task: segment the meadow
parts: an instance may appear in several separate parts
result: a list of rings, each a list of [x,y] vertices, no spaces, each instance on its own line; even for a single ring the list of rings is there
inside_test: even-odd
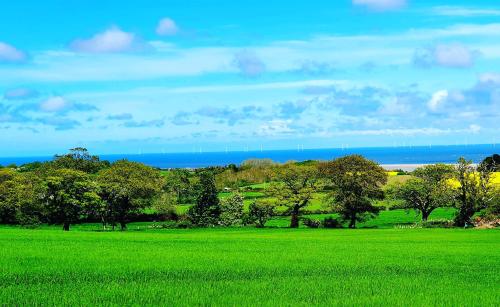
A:
[[[216,305],[254,306],[259,305],[333,305],[356,306],[378,305],[449,306],[497,306],[500,299],[500,234],[499,230],[457,229],[360,229],[356,230],[304,229],[281,229],[223,228],[176,230],[161,230],[114,232],[78,231],[66,232],[44,228],[36,231],[4,226],[0,231],[0,305],[165,305],[169,306]]]

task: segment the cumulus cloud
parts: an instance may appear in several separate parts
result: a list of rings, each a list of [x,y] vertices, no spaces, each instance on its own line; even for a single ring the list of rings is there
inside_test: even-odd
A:
[[[36,90],[28,88],[12,88],[14,89],[9,89],[5,91],[3,97],[7,100],[18,100],[29,99],[34,98],[38,96],[38,92]]]
[[[142,49],[143,45],[136,35],[134,33],[126,32],[115,26],[113,26],[103,32],[95,34],[94,36],[88,39],[78,39],[72,42],[70,46],[74,51],[92,53],[110,53],[132,51]]]
[[[170,18],[167,17],[160,20],[157,26],[156,31],[157,34],[163,36],[170,36],[174,35],[178,33],[179,29],[175,21]]]
[[[429,109],[430,110],[434,112],[438,110],[446,101],[449,95],[448,91],[446,90],[441,90],[434,93],[431,98],[428,102],[427,105]]]
[[[465,46],[460,44],[441,44],[433,47],[425,48],[416,50],[413,57],[413,62],[415,66],[426,68],[437,66],[455,68],[468,68],[473,66],[475,61],[479,54],[478,50],[472,50]]]
[[[39,105],[39,110],[43,112],[54,113],[64,113],[78,111],[94,111],[98,109],[96,107],[88,104],[76,103],[70,101],[63,97],[59,96],[52,96],[43,101]]]
[[[352,0],[353,5],[365,7],[371,10],[380,11],[392,10],[399,9],[403,8],[406,4],[407,0]]]
[[[265,64],[261,60],[255,53],[248,51],[242,51],[234,54],[233,64],[243,75],[251,77],[255,77],[260,75],[266,70]]]
[[[0,62],[10,62],[15,63],[22,62],[26,60],[26,55],[25,53],[6,43],[2,42],[0,42]]]

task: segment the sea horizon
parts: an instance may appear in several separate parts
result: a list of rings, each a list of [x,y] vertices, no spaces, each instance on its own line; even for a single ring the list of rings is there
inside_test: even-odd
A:
[[[473,144],[471,145],[443,145],[421,146],[375,147],[333,148],[308,149],[258,150],[241,151],[183,152],[128,154],[105,154],[99,155],[101,160],[115,161],[123,159],[139,162],[158,168],[197,168],[215,166],[222,166],[230,164],[240,164],[247,159],[270,159],[279,163],[290,161],[323,160],[328,160],[347,155],[360,154],[382,165],[400,166],[439,163],[455,163],[460,156],[477,163],[486,157],[496,153],[496,144]],[[0,157],[0,165],[5,166],[11,164],[21,165],[33,162],[43,162],[52,160],[54,156],[44,155],[40,156]]]

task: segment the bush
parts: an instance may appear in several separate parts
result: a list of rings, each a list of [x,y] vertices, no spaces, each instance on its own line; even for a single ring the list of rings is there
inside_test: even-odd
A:
[[[321,224],[321,221],[319,220],[307,218],[303,218],[302,221],[305,226],[311,228],[319,228]]]
[[[449,228],[453,227],[453,221],[449,220],[441,219],[437,219],[435,220],[421,221],[423,222],[419,223],[422,228]]]
[[[322,222],[322,226],[325,228],[341,228],[343,227],[341,223],[336,219],[332,217],[326,217]]]
[[[243,209],[243,196],[238,193],[234,194],[221,200],[221,210],[220,219],[219,223],[224,226],[235,226],[242,225],[244,213]]]

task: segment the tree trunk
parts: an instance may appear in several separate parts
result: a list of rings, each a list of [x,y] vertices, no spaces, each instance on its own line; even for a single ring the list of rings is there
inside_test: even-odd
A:
[[[120,221],[121,230],[123,231],[127,229],[127,226],[125,222],[124,221]]]
[[[355,227],[356,229],[356,215],[352,215],[350,220],[349,227],[350,228],[354,229]]]
[[[294,209],[291,214],[291,219],[290,228],[298,228],[299,226],[299,217],[298,210],[296,210]]]
[[[63,225],[63,231],[69,231],[70,229],[70,223],[68,222],[64,222]]]
[[[425,221],[423,222],[427,221],[430,214],[430,212],[424,210],[423,212],[422,210],[422,221]]]

